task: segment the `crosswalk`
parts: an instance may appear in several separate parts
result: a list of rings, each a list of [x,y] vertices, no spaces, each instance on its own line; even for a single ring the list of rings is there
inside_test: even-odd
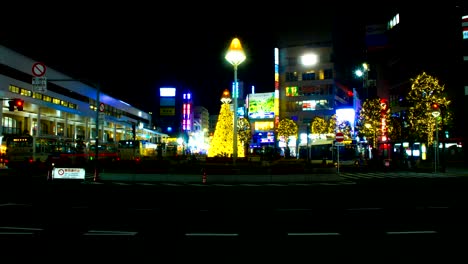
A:
[[[448,178],[459,177],[460,175],[441,173],[431,173],[409,172],[368,172],[364,173],[340,173],[340,177],[347,180],[351,180],[374,179],[394,179],[415,178]]]
[[[318,186],[345,185],[356,184],[361,181],[385,179],[427,179],[465,177],[461,175],[444,173],[431,173],[409,172],[366,172],[358,173],[352,172],[354,173],[340,173],[339,176],[340,180],[335,181],[299,182],[266,182],[262,183],[252,182],[209,182],[205,183],[201,182],[121,182],[115,181],[95,182],[95,184],[107,184],[123,186],[131,185],[148,186],[185,187],[189,186],[196,187],[260,187],[258,186],[267,187],[305,186]]]

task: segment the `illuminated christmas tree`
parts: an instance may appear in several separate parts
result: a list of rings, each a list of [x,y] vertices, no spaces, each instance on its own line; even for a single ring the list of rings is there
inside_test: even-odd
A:
[[[230,93],[226,88],[223,93],[221,100],[222,103],[215,130],[208,152],[208,157],[231,157],[233,153],[233,125],[234,113],[230,109],[230,104],[231,100]],[[237,140],[238,152],[238,157],[245,157],[242,144],[238,136]]]

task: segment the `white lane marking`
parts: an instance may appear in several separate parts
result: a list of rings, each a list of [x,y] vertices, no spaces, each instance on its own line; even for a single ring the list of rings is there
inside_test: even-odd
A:
[[[234,237],[240,235],[236,233],[187,233],[184,235],[189,236],[193,236],[191,237],[198,236],[213,236],[218,237],[222,236],[227,237]]]
[[[83,234],[85,235],[104,236],[111,236],[115,235],[126,236],[133,236],[137,234],[137,232],[127,231],[123,231],[105,230],[90,230],[87,232]]]
[[[288,233],[288,236],[336,236],[340,235],[340,233],[332,232],[306,232],[304,233]]]
[[[437,231],[429,230],[425,231],[390,231],[386,232],[387,234],[392,235],[410,234],[433,234],[437,233]]]

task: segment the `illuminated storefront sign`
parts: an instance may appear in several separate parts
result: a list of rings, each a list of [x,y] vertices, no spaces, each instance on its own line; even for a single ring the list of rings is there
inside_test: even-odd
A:
[[[249,102],[248,114],[249,118],[256,119],[273,119],[275,116],[274,110],[275,106],[274,101],[274,92],[270,93],[264,93],[250,94],[248,102]]]

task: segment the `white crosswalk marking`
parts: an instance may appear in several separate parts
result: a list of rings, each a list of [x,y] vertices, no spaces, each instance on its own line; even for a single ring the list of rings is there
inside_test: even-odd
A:
[[[404,179],[431,179],[444,178],[465,177],[460,175],[447,173],[432,173],[410,172],[341,172],[337,180],[327,181],[295,182],[266,182],[262,183],[236,182],[201,183],[195,182],[129,182],[114,182],[98,181],[94,182],[90,180],[84,182],[84,183],[105,184],[111,184],[125,186],[130,185],[161,186],[188,187],[186,186],[201,187],[262,187],[269,186],[273,187],[298,186],[329,186],[346,185],[359,184],[360,180],[366,181],[369,180]]]
[[[185,184],[173,183],[161,183],[162,185],[171,186],[182,186]]]
[[[383,179],[390,178],[394,179],[417,178],[447,178],[456,177],[455,175],[441,174],[428,173],[412,172],[373,172],[367,173],[364,172],[360,173],[341,173],[340,176],[344,179],[348,180],[371,179]]]
[[[262,186],[258,184],[246,183],[242,183],[238,185],[245,186]]]
[[[152,186],[157,185],[153,183],[149,183],[141,182],[143,183],[138,183],[136,184],[148,186]]]
[[[131,185],[131,183],[118,182],[114,182],[115,185]]]

